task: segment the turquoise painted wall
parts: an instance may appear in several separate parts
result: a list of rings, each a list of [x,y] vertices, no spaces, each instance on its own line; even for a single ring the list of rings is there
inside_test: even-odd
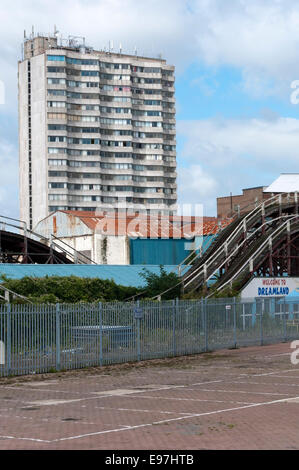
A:
[[[206,237],[195,237],[197,238],[192,240],[180,239],[134,239],[130,239],[130,263],[133,265],[139,264],[150,265],[176,265],[181,263],[190,253],[190,249],[194,249],[192,246],[195,240],[195,246],[199,249],[202,244],[203,251],[208,247],[211,240]]]

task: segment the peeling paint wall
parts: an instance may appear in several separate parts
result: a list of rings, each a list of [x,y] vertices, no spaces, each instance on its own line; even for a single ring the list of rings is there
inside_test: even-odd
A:
[[[96,263],[102,265],[130,265],[130,254],[128,244],[127,236],[121,236],[117,237],[95,234],[96,235],[91,235],[72,237],[65,237],[60,240],[66,243],[79,252],[83,252],[90,251],[92,260]]]
[[[87,227],[87,225],[83,223],[81,219],[72,215],[63,212],[57,211],[46,218],[42,220],[34,227],[34,231],[44,236],[49,238],[53,233],[57,238],[68,237],[73,237],[85,235],[92,235],[93,233],[91,229]]]

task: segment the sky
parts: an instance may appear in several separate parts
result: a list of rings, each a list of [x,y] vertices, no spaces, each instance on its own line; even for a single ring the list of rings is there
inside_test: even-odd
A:
[[[136,46],[138,54],[156,57],[160,54],[176,68],[178,194],[178,202],[181,207],[185,204],[203,204],[205,215],[216,216],[216,197],[242,193],[243,188],[268,185],[282,173],[298,173],[299,149],[299,93],[295,93],[299,86],[299,16],[298,2],[294,0],[140,0],[28,0],[0,0],[0,11],[0,215],[19,217],[18,182],[18,137],[17,64],[20,59],[24,30],[45,33],[53,32],[55,24],[65,39],[70,35],[86,37],[86,43],[97,49],[104,49],[112,39],[116,50],[120,43],[124,52],[133,53]]]

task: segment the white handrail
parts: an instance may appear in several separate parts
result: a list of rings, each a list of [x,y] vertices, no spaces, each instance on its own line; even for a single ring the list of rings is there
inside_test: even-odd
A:
[[[77,250],[55,236],[52,234],[50,239],[47,237],[32,231],[28,229],[26,223],[20,220],[11,218],[6,216],[0,215],[0,223],[2,223],[6,226],[15,228],[19,230],[23,231],[25,237],[43,243],[42,239],[50,245],[46,245],[53,248],[57,251],[64,254],[67,258],[68,255],[71,259],[75,260],[76,256],[80,255],[80,257],[84,258],[89,261],[93,264],[97,264],[85,255],[77,252]],[[24,225],[24,227],[22,226],[6,222],[6,220],[14,221]],[[58,240],[61,244],[65,245],[68,249],[65,248],[59,244],[52,241],[52,239]]]
[[[281,225],[272,233],[267,238],[257,249],[255,253],[247,260],[237,272],[233,274],[231,278],[225,283],[217,289],[217,291],[222,290],[227,284],[231,283],[233,279],[240,274],[243,270],[251,261],[255,259],[257,255],[259,255],[262,250],[269,242],[269,240],[277,237],[277,235],[280,235],[280,232],[283,232],[285,228],[290,221],[298,220],[298,216],[297,215],[290,218],[285,222]]]
[[[181,267],[186,268],[192,264],[196,259],[202,256],[202,254],[200,253],[196,253],[199,249],[195,249],[176,267],[180,271]],[[208,234],[202,236],[210,237],[209,236],[213,237],[207,249],[209,249],[210,246],[221,229],[221,222],[219,225],[218,221],[209,232]],[[227,217],[222,218],[222,221],[230,221],[230,223],[240,218],[240,213],[239,213],[233,217],[232,211],[225,216]],[[252,203],[242,207],[242,211],[250,206],[252,206]],[[187,261],[194,253],[195,257],[190,260],[186,265],[185,262]],[[215,233],[215,228],[218,229]],[[256,205],[255,209],[258,207]]]
[[[288,219],[287,221],[293,220],[294,216],[282,216],[268,221],[267,221],[263,224],[260,227],[250,234],[250,236],[239,245],[235,248],[235,249],[226,259],[219,267],[216,271],[207,278],[207,282],[211,277],[213,277],[218,270],[219,269],[225,265],[227,261],[231,260],[230,259],[239,249],[241,247],[250,239],[250,237],[257,233],[257,232],[261,230],[261,228],[278,220],[287,218]],[[273,235],[275,234],[275,230],[272,234]],[[283,226],[281,225],[278,228]],[[271,237],[271,236],[272,235],[268,236]]]
[[[259,213],[264,211],[265,208],[275,203],[278,199],[281,204],[282,200],[282,197],[286,195],[289,196],[289,193],[285,193],[276,195],[264,201],[241,220],[239,225],[236,228],[229,236],[226,242],[227,248],[230,242],[237,236],[244,232],[244,223],[248,223],[252,218],[256,217]],[[186,275],[185,281],[192,277],[191,281],[184,283],[185,286],[189,285],[192,281],[198,277],[203,271],[201,266],[190,273]],[[223,254],[224,248],[225,247],[221,246],[212,255],[205,264],[207,267],[214,263],[218,256],[218,255]],[[197,274],[194,278],[194,276],[197,272]],[[217,267],[216,271],[219,269]]]
[[[288,217],[286,216],[283,216],[276,218],[266,222],[260,226],[253,232],[231,252],[219,266],[215,269],[213,273],[209,275],[206,280],[207,281],[211,278],[218,272],[220,268],[224,266],[237,251],[253,236],[265,226],[276,221]],[[197,278],[202,272],[201,270],[196,276],[196,277],[191,279],[186,285],[185,283],[185,287],[187,286]]]

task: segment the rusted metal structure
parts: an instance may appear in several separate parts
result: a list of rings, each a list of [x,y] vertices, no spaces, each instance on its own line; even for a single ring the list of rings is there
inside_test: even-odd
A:
[[[187,273],[183,274],[183,283],[185,291],[192,291],[201,289],[213,276],[217,275],[218,280],[214,288],[220,290],[237,280],[240,288],[253,276],[268,276],[272,277],[289,276],[299,276],[299,227],[298,204],[298,192],[286,193],[277,195],[265,201],[252,211],[235,218],[231,224],[219,234],[202,258],[195,257],[192,262],[192,267]]]
[[[0,263],[35,264],[94,264],[91,260],[68,245],[58,239],[53,234],[48,238],[27,229],[26,223],[22,221],[4,216],[0,216]]]
[[[0,233],[0,263],[16,263],[29,264],[33,263],[44,264],[72,264],[73,262],[64,253],[56,251],[53,247],[47,245],[27,237],[23,235],[1,230]]]

